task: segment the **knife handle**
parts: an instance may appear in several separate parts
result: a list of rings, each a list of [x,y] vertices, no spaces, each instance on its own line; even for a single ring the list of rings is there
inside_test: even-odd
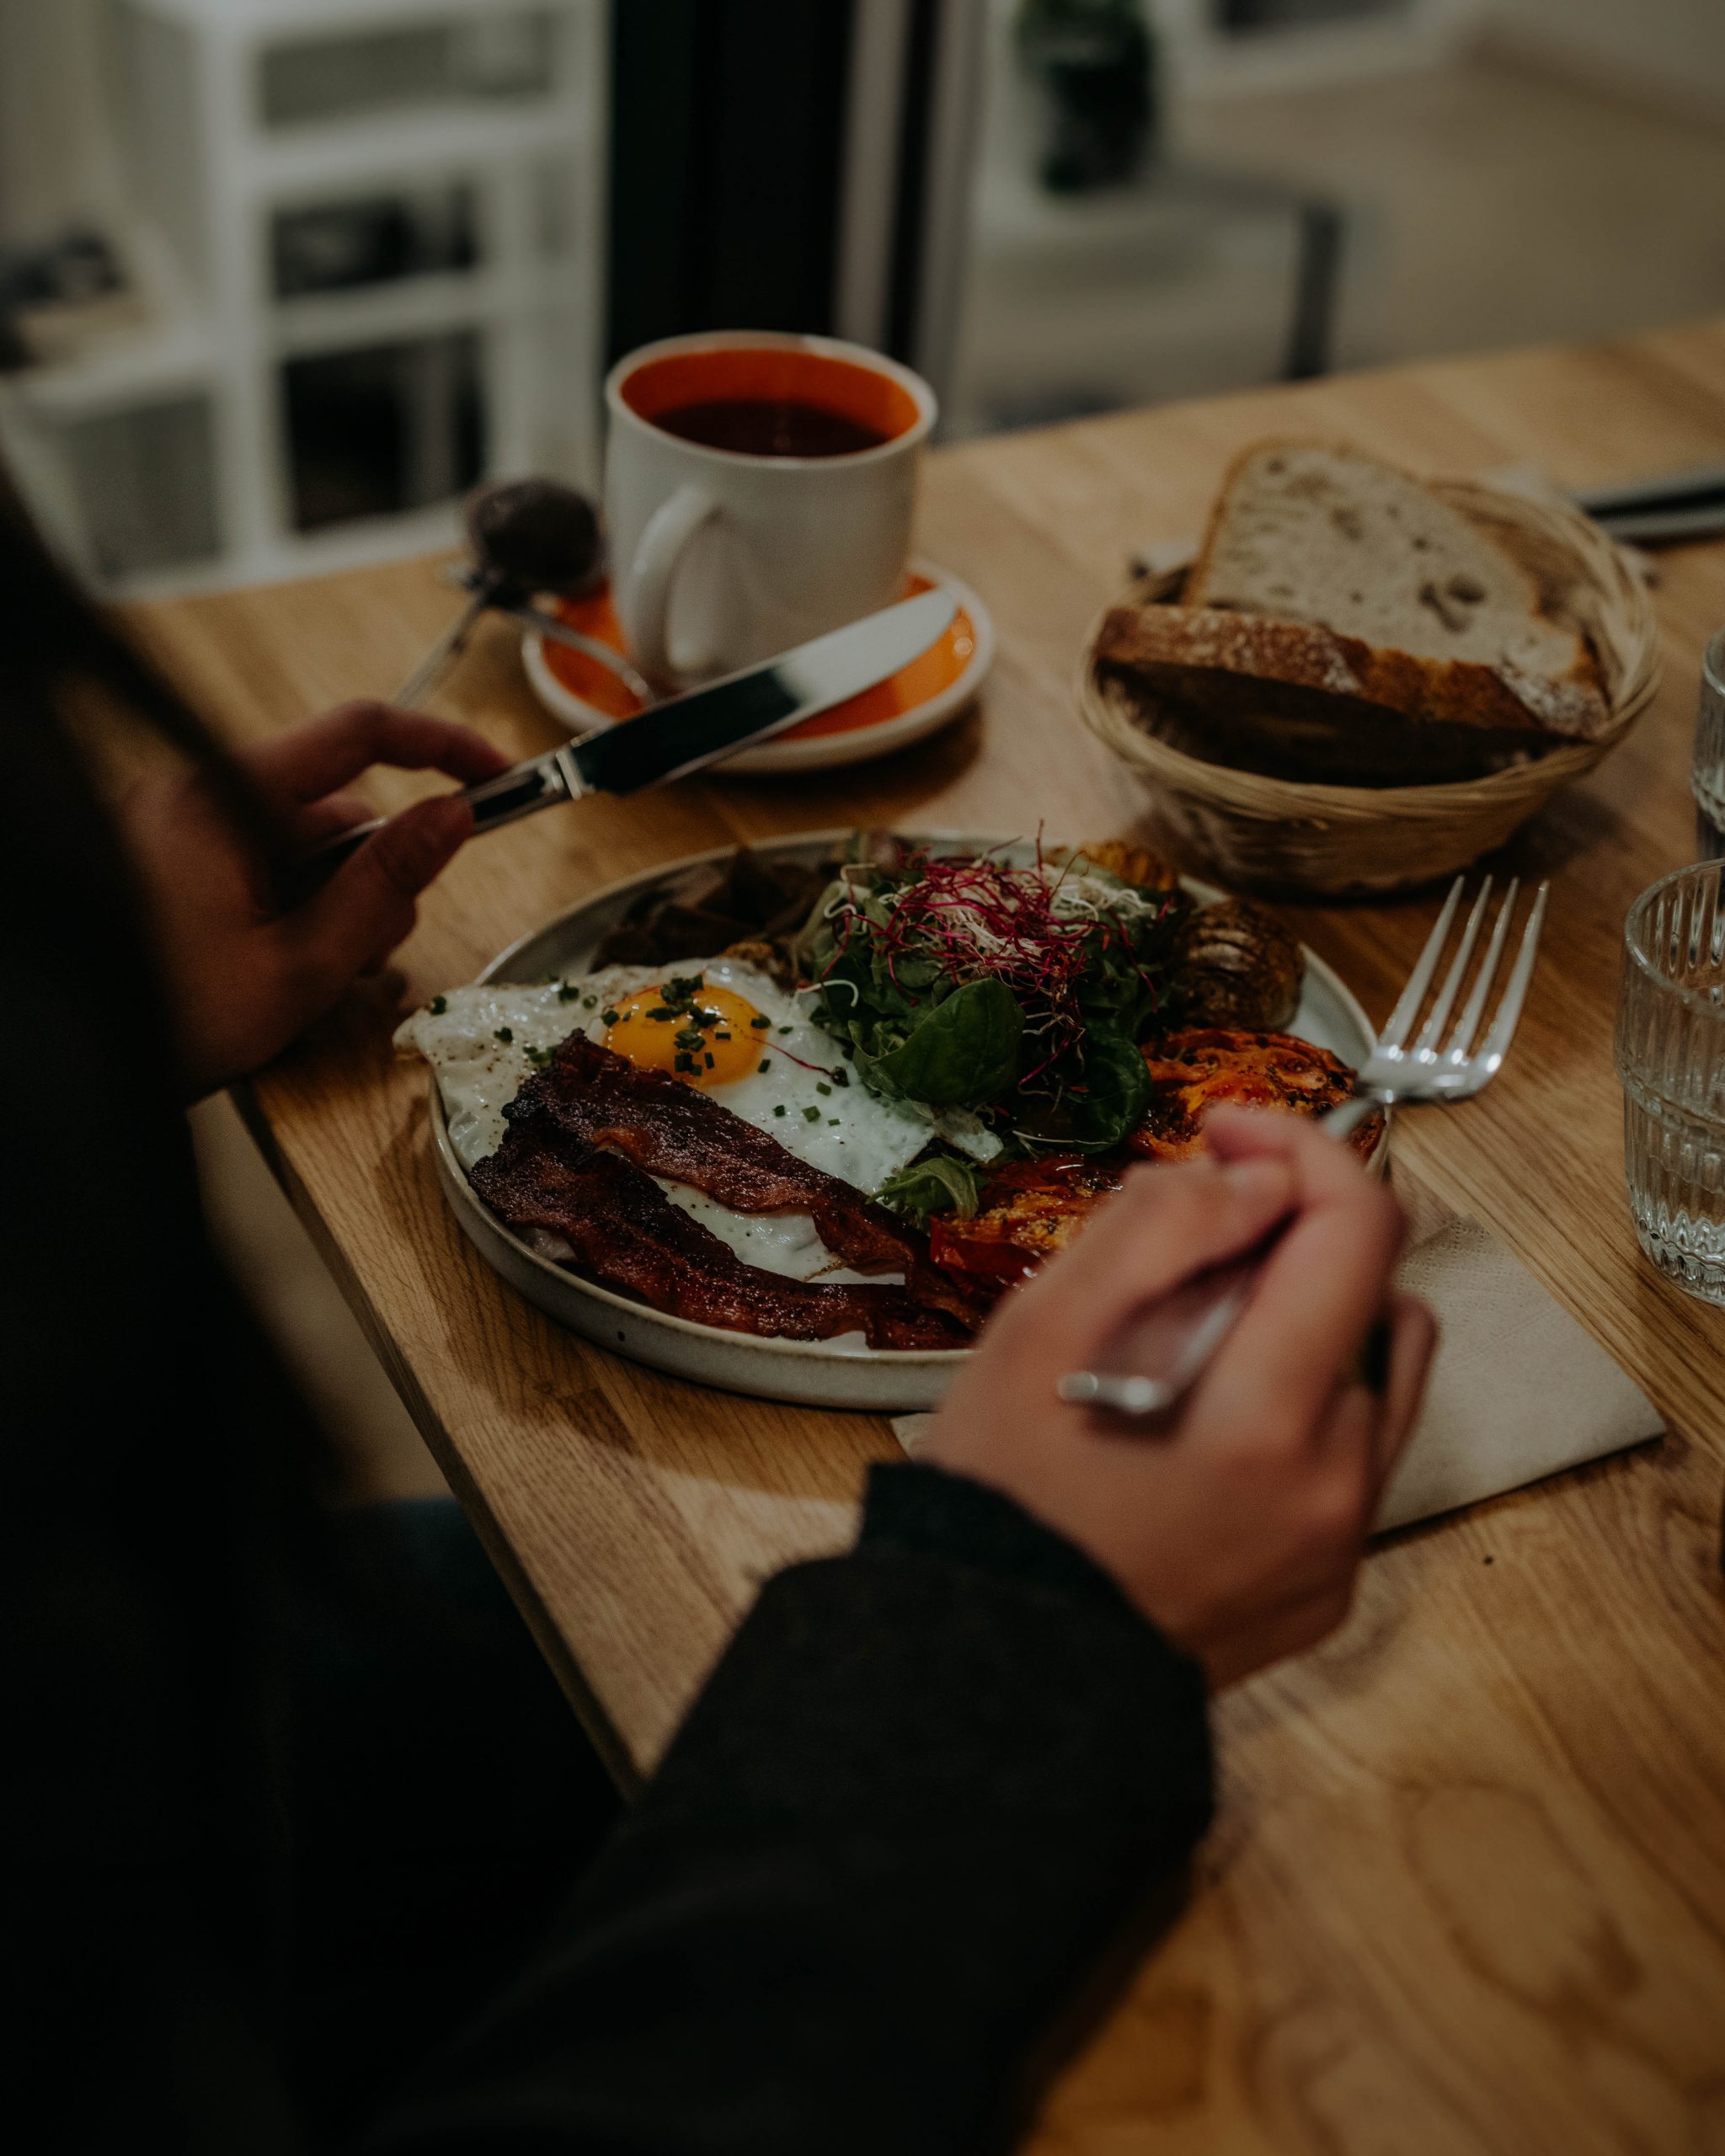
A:
[[[457,797],[467,802],[473,811],[475,836],[546,807],[574,799],[587,791],[572,758],[562,750],[527,761],[462,790]],[[322,886],[390,819],[376,818],[334,835],[292,863],[285,878],[284,899],[290,904],[299,904]]]

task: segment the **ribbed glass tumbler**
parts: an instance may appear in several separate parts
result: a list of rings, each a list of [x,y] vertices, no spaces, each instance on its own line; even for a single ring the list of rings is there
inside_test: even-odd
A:
[[[1691,784],[1697,808],[1697,855],[1705,859],[1725,855],[1725,629],[1713,636],[1705,651],[1693,760]]]
[[[1641,1247],[1660,1270],[1696,1297],[1725,1305],[1725,862],[1708,862],[1678,872],[1650,886],[1632,905],[1626,922],[1624,969],[1618,1013],[1615,1059],[1625,1096],[1626,1169],[1632,1209]]]

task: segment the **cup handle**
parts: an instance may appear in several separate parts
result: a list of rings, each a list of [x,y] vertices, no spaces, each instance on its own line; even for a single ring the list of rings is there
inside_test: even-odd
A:
[[[718,503],[702,489],[692,484],[681,487],[654,511],[643,531],[629,574],[624,629],[634,660],[644,673],[664,681],[674,678],[668,648],[669,611],[672,584],[683,552],[697,531],[718,511]]]

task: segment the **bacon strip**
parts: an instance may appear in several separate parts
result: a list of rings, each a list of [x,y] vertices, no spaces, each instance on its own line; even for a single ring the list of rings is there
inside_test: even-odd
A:
[[[637,1295],[653,1308],[701,1323],[761,1336],[814,1341],[860,1330],[872,1348],[948,1349],[967,1345],[967,1328],[898,1287],[798,1282],[748,1266],[708,1230],[669,1200],[645,1171],[611,1151],[572,1146],[568,1135],[526,1086],[513,1107],[503,1145],[470,1171],[473,1188],[512,1228],[539,1228],[567,1240],[580,1272],[605,1285]]]
[[[929,1262],[926,1239],[852,1186],[802,1161],[770,1136],[703,1092],[665,1072],[642,1070],[577,1031],[559,1047],[550,1070],[523,1087],[521,1097],[580,1144],[618,1153],[651,1175],[692,1187],[740,1214],[797,1212],[810,1214],[827,1249],[857,1270],[900,1271],[915,1299],[949,1313],[972,1331],[980,1321],[980,1302],[971,1289]]]

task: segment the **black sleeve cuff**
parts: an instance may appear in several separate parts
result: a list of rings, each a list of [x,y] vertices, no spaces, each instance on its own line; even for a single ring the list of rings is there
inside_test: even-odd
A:
[[[1005,1575],[1063,1593],[1153,1630],[1108,1573],[1062,1534],[1028,1512],[1012,1498],[985,1484],[927,1463],[877,1464],[870,1470],[857,1549],[887,1549]]]

